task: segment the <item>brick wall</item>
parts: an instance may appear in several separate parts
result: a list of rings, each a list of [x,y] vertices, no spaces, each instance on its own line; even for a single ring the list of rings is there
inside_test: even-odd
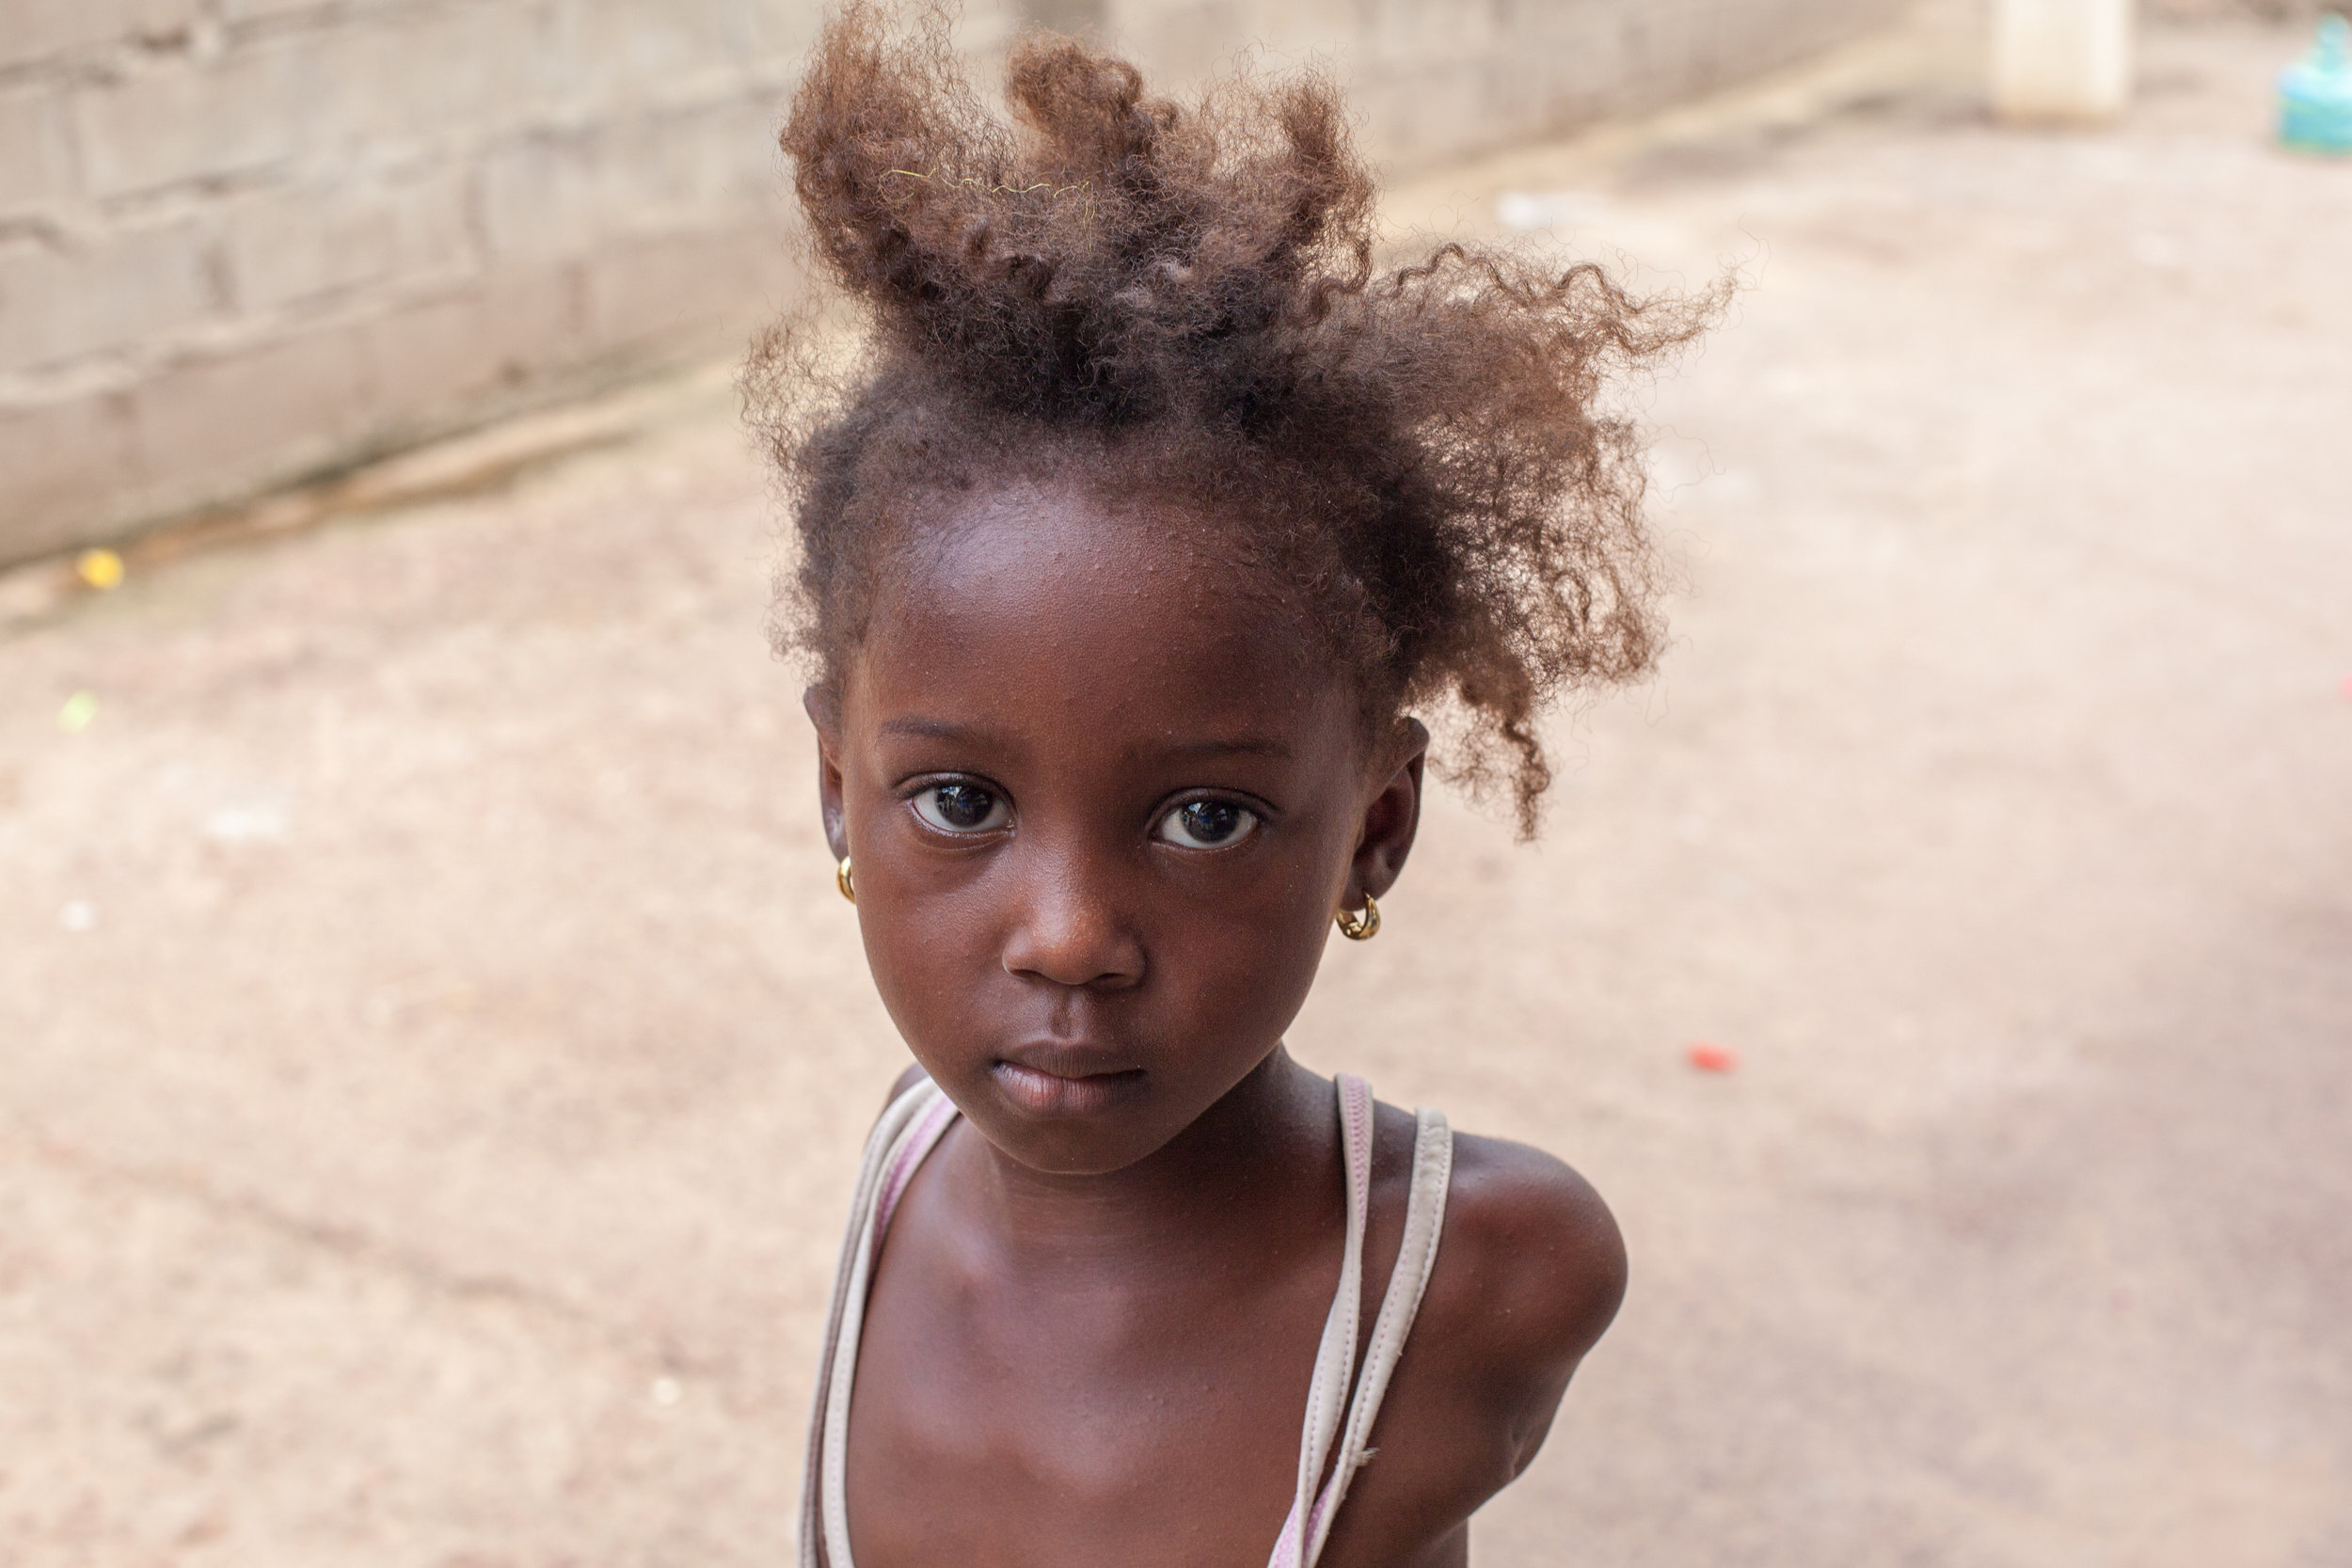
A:
[[[671,359],[728,349],[793,288],[773,119],[818,19],[817,0],[0,0],[0,563],[112,536]],[[1374,152],[1399,166],[1426,162],[1663,101],[1795,57],[1894,8],[1899,0],[974,0],[964,40],[983,71],[1022,18],[1104,31],[1164,82],[1198,78],[1253,38],[1290,60],[1337,50]]]

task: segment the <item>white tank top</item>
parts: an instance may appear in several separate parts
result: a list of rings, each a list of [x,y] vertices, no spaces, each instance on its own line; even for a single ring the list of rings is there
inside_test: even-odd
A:
[[[1372,1456],[1365,1445],[1422,1296],[1438,1249],[1450,1178],[1453,1141],[1445,1118],[1434,1110],[1420,1110],[1403,1241],[1367,1346],[1361,1378],[1355,1377],[1362,1288],[1362,1253],[1370,1199],[1374,1096],[1363,1080],[1342,1074],[1335,1083],[1348,1204],[1343,1266],[1319,1350],[1305,1415],[1294,1505],[1271,1556],[1269,1568],[1314,1568],[1353,1476]],[[835,1280],[812,1416],[800,1537],[800,1568],[854,1568],[848,1529],[845,1483],[850,1409],[858,1348],[872,1271],[894,1210],[914,1173],[959,1114],[936,1085],[925,1079],[902,1093],[886,1110],[868,1139]]]

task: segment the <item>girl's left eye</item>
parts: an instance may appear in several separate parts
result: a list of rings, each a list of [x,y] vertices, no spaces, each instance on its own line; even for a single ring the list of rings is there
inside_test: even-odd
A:
[[[956,834],[969,834],[992,831],[1004,826],[1009,816],[1009,804],[994,791],[979,784],[966,782],[950,782],[930,786],[913,800],[914,810],[926,824],[941,832]]]
[[[1170,810],[1159,822],[1155,834],[1162,840],[1184,847],[1204,849],[1229,847],[1247,837],[1260,824],[1258,814],[1231,801],[1209,799],[1187,801]]]

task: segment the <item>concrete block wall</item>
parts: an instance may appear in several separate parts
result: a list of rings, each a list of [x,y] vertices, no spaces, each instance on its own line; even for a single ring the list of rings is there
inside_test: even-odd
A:
[[[663,361],[729,349],[793,292],[787,193],[773,123],[820,15],[819,0],[0,0],[0,564],[127,533]],[[1373,152],[1398,166],[1427,163],[1676,97],[1793,58],[1893,10],[1900,0],[972,0],[963,41],[983,71],[1024,21],[1101,32],[1170,87],[1201,77],[1254,40],[1282,60],[1329,58],[1348,80]]]
[[[1559,135],[1609,117],[1651,109],[1790,64],[1904,12],[1903,0],[1032,0],[1071,24],[1092,27],[1127,48],[1137,62],[1166,80],[1197,79],[1212,71],[1247,40],[1263,46],[1269,63],[1327,60],[1345,80],[1366,147],[1393,170],[1423,166],[1519,141]]]
[[[792,282],[772,123],[817,11],[794,0],[0,0],[0,560],[24,558],[295,479],[648,362],[723,346],[784,298]]]

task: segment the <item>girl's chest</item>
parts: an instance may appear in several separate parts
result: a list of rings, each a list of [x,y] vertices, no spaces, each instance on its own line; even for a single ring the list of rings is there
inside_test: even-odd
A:
[[[1250,1568],[1269,1559],[1295,1490],[1304,1412],[1332,1283],[1294,1266],[1255,1280],[1162,1274],[1144,1288],[1075,1278],[1022,1282],[955,1271],[896,1247],[868,1304],[851,1404],[846,1484],[857,1568],[1014,1564],[1022,1568],[1229,1564]]]

